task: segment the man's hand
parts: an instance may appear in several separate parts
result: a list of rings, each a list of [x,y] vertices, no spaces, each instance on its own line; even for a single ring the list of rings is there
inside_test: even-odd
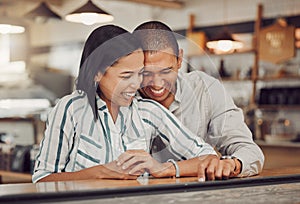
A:
[[[235,171],[237,167],[236,168],[236,163],[234,159],[230,159],[220,160],[219,157],[213,155],[209,155],[207,156],[203,156],[199,157],[198,174],[198,180],[201,181],[210,180],[214,180],[218,179],[219,180],[223,179],[227,179],[230,177],[236,176],[237,173]]]

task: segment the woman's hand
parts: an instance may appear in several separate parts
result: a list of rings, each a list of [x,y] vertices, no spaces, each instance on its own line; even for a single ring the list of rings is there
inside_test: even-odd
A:
[[[95,178],[96,179],[136,179],[138,175],[131,175],[125,170],[118,166],[116,161],[112,161],[112,162],[102,165],[99,165],[84,169],[80,171],[81,177],[87,177],[87,179]]]
[[[169,173],[172,169],[172,164],[170,163],[161,163],[157,161],[147,152],[143,150],[129,150],[122,154],[121,154],[117,160],[117,166],[126,171],[131,175],[135,175],[138,176],[146,172],[150,173],[152,176],[157,177],[163,177],[170,176]]]
[[[123,170],[121,167],[116,165],[117,161],[112,161],[112,162],[102,165],[98,165],[80,170],[81,171],[71,172],[67,172],[53,173],[39,180],[38,182],[57,181],[79,180],[98,179],[128,179],[126,180],[132,179],[136,179],[138,175],[129,175],[127,171]]]

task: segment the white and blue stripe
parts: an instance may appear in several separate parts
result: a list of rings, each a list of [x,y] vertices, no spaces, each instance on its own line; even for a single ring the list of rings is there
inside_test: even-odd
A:
[[[134,99],[132,104],[128,107],[121,107],[118,117],[115,123],[114,123],[105,103],[97,96],[98,118],[95,122],[92,110],[85,94],[74,91],[73,93],[61,99],[57,105],[53,108],[48,117],[47,126],[44,137],[40,145],[40,151],[36,158],[34,173],[32,179],[34,183],[40,179],[52,173],[76,171],[96,165],[108,163],[116,159],[122,153],[130,149],[143,149],[150,152],[150,141],[155,137],[160,136],[166,147],[177,159],[187,159],[206,154],[215,154],[213,148],[207,144],[201,139],[182,126],[178,119],[157,102],[146,99]]]

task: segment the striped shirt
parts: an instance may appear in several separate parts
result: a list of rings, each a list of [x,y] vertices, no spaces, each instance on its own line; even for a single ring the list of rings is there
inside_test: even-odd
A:
[[[53,173],[64,172],[72,172],[97,165],[108,163],[118,158],[118,156],[127,150],[132,149],[142,149],[149,152],[153,139],[157,137],[164,143],[167,150],[172,153],[177,160],[193,158],[199,156],[209,154],[216,154],[211,146],[182,126],[178,119],[174,116],[166,109],[158,103],[152,100],[135,98],[129,107],[121,107],[116,121],[114,122],[109,112],[105,102],[96,95],[98,111],[98,120],[95,121],[93,113],[88,101],[86,94],[75,91],[73,93],[62,98],[50,112],[48,118],[44,137],[40,145],[40,149],[35,162],[35,167],[32,181],[35,182]]]

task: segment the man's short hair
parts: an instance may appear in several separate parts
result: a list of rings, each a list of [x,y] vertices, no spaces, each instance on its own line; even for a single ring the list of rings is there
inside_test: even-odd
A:
[[[144,51],[155,52],[166,49],[167,48],[171,48],[176,56],[180,55],[179,54],[179,50],[178,43],[174,34],[170,27],[169,27],[165,24],[159,21],[148,21],[141,24],[137,27],[135,28],[133,33],[139,40],[142,45],[142,47]]]

